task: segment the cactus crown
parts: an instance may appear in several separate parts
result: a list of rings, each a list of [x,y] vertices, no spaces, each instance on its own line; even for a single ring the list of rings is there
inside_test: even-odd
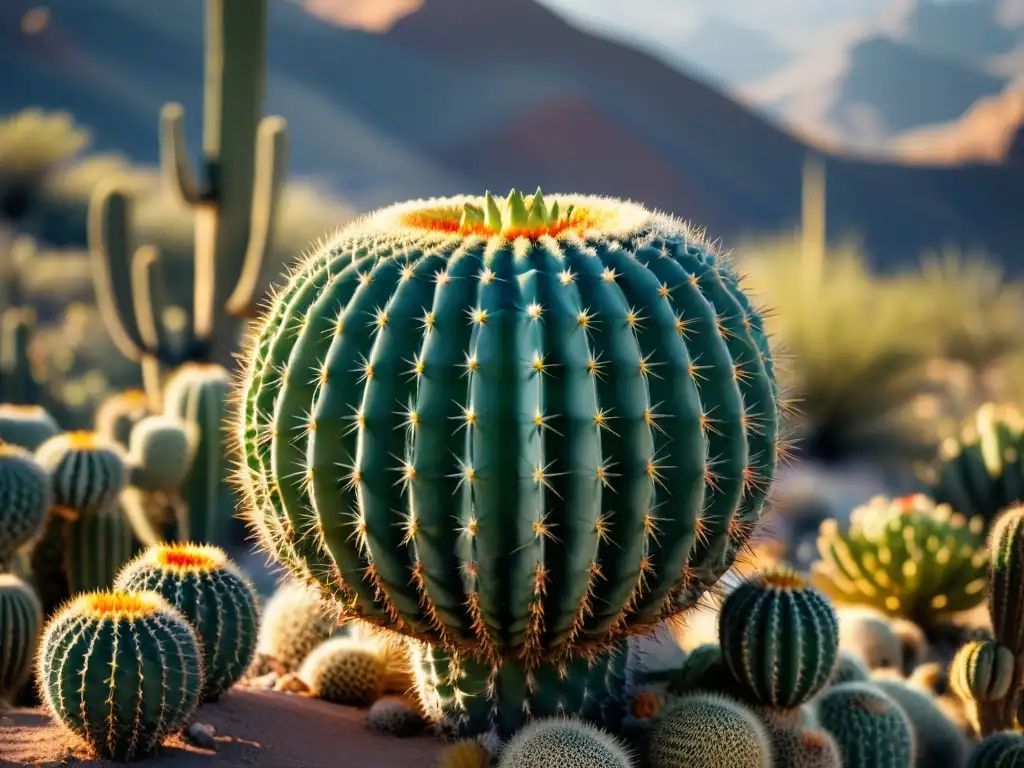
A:
[[[789,566],[781,565],[759,572],[751,581],[764,587],[782,591],[807,589],[808,583],[804,578]]]
[[[89,431],[72,431],[67,433],[67,440],[70,447],[80,450],[94,450],[108,446],[103,445],[97,433]]]
[[[133,620],[145,617],[168,608],[167,604],[157,593],[148,591],[130,592],[109,590],[83,594],[73,600],[73,604],[79,613],[98,620]]]
[[[178,571],[209,572],[223,567],[227,561],[226,553],[218,547],[211,545],[187,542],[179,543],[162,544],[151,548],[145,553],[144,557],[157,567],[167,570]]]

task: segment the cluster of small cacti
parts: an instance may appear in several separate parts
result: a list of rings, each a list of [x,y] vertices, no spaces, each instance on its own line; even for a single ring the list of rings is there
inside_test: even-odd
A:
[[[337,631],[337,616],[323,600],[316,591],[299,582],[289,581],[278,588],[263,607],[256,652],[286,673],[296,672],[309,654]]]

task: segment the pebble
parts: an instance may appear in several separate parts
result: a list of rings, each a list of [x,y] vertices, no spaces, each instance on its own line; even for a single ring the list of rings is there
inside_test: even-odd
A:
[[[217,747],[214,735],[215,733],[213,726],[206,724],[197,722],[193,722],[188,728],[186,734],[189,741],[196,746],[205,749],[216,750]]]

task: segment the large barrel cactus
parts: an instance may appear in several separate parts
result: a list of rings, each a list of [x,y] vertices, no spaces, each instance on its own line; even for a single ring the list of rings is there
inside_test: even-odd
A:
[[[620,200],[578,196],[543,197],[539,190],[531,200],[514,191],[506,199],[461,197],[399,204],[369,215],[316,249],[277,296],[249,345],[235,431],[242,455],[240,477],[254,527],[273,556],[320,584],[348,613],[441,647],[497,662],[510,657],[538,661],[612,648],[616,641],[687,609],[727,570],[758,521],[778,457],[778,392],[763,323],[728,263],[681,221]]]

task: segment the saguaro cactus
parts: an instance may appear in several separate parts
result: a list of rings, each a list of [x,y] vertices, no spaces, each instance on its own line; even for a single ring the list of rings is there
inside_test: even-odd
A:
[[[213,334],[222,310],[232,317],[244,317],[252,308],[264,258],[271,245],[276,209],[285,174],[287,147],[285,120],[276,116],[260,118],[264,96],[267,0],[206,0],[206,66],[202,172],[198,178],[190,172],[183,126],[183,108],[177,104],[166,104],[161,115],[161,162],[163,174],[195,212],[195,274],[189,341],[178,349],[161,326],[160,281],[153,273],[160,256],[151,246],[132,251],[129,229],[129,196],[113,182],[98,187],[90,206],[89,237],[98,302],[115,343],[126,357],[143,362],[148,392],[155,398],[159,389],[157,364],[173,366],[188,360],[226,360],[231,347],[217,348],[222,341],[233,346],[233,334],[225,334],[226,342]]]

